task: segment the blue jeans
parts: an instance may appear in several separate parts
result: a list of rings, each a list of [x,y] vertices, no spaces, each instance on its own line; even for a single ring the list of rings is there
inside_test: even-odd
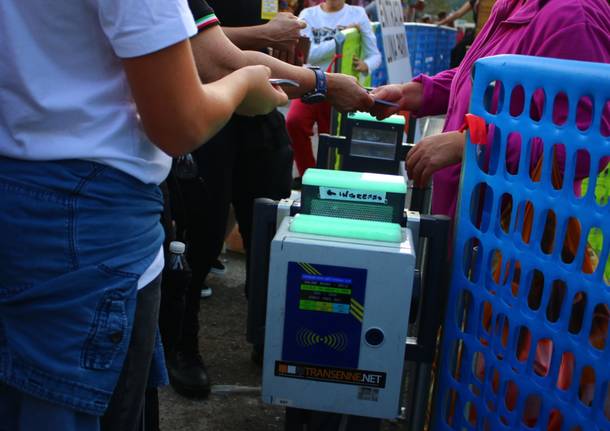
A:
[[[0,383],[0,431],[53,431],[57,430],[68,431],[136,431],[142,422],[144,396],[154,351],[160,298],[160,276],[138,292],[134,324],[127,354],[120,377],[107,410],[102,417],[87,414],[47,401],[28,395],[13,388]]]
[[[129,175],[97,163],[77,160],[42,162],[22,161],[0,157],[0,337],[0,382],[25,394],[93,416],[100,416],[106,411],[122,369],[131,337],[136,306],[137,280],[153,260],[163,241],[163,232],[159,222],[162,206],[161,194],[157,186],[142,183]]]

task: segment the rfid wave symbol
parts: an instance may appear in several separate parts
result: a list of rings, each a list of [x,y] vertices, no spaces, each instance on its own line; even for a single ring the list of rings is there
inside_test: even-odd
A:
[[[323,344],[336,351],[342,352],[347,348],[348,342],[348,338],[344,333],[340,332],[322,336],[309,329],[301,328],[297,333],[297,342],[302,347],[311,347],[318,344]]]

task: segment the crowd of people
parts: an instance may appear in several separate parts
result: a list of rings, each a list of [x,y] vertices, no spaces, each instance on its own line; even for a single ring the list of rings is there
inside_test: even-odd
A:
[[[472,66],[479,57],[510,53],[610,63],[610,8],[606,0],[498,0],[481,33],[464,47],[465,57],[456,67],[433,76],[420,75],[407,84],[382,86],[369,93],[354,77],[331,72],[335,33],[350,26],[360,29],[365,55],[352,61],[355,71],[369,75],[382,61],[364,7],[372,2],[336,0],[279,1],[281,12],[268,21],[262,19],[260,1],[244,0],[116,0],[64,1],[49,8],[45,0],[4,0],[0,5],[0,353],[0,430],[137,430],[140,425],[146,388],[167,383],[184,396],[206,398],[211,385],[199,347],[199,307],[201,298],[212,294],[205,280],[212,269],[223,270],[218,260],[224,241],[229,208],[233,207],[246,251],[250,246],[253,200],[259,197],[280,199],[291,195],[293,154],[300,176],[315,163],[309,142],[314,122],[321,133],[328,129],[331,106],[341,112],[368,111],[381,118],[406,110],[417,117],[446,114],[444,133],[421,140],[405,161],[409,175],[419,185],[434,179],[433,213],[454,216],[465,137],[461,127],[470,102]],[[184,241],[190,272],[178,278],[167,265],[170,241]],[[467,1],[458,11],[438,20],[445,25],[471,10],[476,14],[477,2]],[[311,40],[306,67],[295,53],[303,36]],[[282,87],[269,83],[270,77],[295,80],[299,87]],[[195,172],[185,175],[176,168],[187,154]],[[406,14],[420,9],[423,2],[407,2]],[[276,108],[287,103],[292,99],[286,120]],[[374,97],[395,103],[396,107],[374,104]],[[255,346],[253,358],[260,360],[260,346]],[[549,357],[537,359],[547,367]]]

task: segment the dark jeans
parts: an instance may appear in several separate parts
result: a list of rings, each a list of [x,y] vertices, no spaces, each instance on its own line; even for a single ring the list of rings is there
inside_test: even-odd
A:
[[[283,117],[277,112],[264,117],[249,118],[236,116],[212,139],[197,150],[194,154],[199,167],[200,179],[180,181],[180,193],[185,205],[186,237],[188,244],[187,257],[192,270],[192,278],[186,293],[182,333],[177,343],[164,339],[164,343],[175,344],[178,350],[197,352],[198,348],[198,317],[201,287],[210,269],[211,263],[219,256],[223,244],[229,207],[232,202],[245,247],[249,247],[252,225],[253,200],[259,197],[278,199],[289,197],[292,174],[292,152]]]
[[[147,386],[150,367],[154,350],[159,311],[161,278],[160,276],[138,291],[136,310],[129,348],[123,368],[108,408],[106,412],[100,421],[102,431],[135,431],[139,429],[144,405],[144,397]]]

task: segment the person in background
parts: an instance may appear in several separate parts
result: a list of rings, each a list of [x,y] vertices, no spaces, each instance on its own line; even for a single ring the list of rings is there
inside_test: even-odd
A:
[[[356,71],[365,75],[369,74],[381,64],[381,56],[377,48],[376,39],[373,33],[369,19],[362,7],[346,5],[344,0],[327,0],[320,5],[304,9],[298,17],[307,23],[307,27],[301,32],[312,40],[309,56],[309,63],[322,71],[331,68],[335,55],[335,35],[342,30],[349,27],[354,27],[360,30],[364,51],[364,59],[353,57],[353,66]],[[318,133],[328,133],[330,126],[330,103],[313,103],[309,100],[295,100],[291,103],[287,118],[287,127],[292,143],[296,165],[300,175],[295,182],[297,187],[302,176],[308,168],[315,166],[315,162],[310,139],[313,133],[313,126],[317,123]]]
[[[454,21],[461,18],[471,10],[475,27],[466,29],[463,37],[451,51],[450,67],[457,67],[465,55],[467,50],[472,44],[476,35],[476,27],[478,18],[479,0],[469,0],[464,2],[460,8],[442,19],[439,15],[439,20],[435,23],[438,25],[446,25],[453,26]]]
[[[182,182],[182,195],[186,203],[185,208],[186,227],[188,247],[187,256],[193,271],[191,281],[186,290],[184,307],[167,314],[180,323],[168,334],[164,334],[164,343],[168,352],[168,370],[172,387],[183,395],[202,398],[208,395],[210,388],[209,377],[199,349],[199,309],[201,292],[212,262],[218,256],[223,243],[229,203],[233,202],[246,248],[249,247],[253,200],[257,197],[281,198],[290,193],[292,158],[282,115],[276,111],[266,116],[247,118],[237,115],[203,148],[194,153],[199,169],[199,180]],[[293,79],[301,85],[297,88],[285,87],[290,97],[306,97],[313,92],[343,111],[365,109],[373,103],[372,99],[353,77],[337,74],[321,74],[302,67],[295,67],[258,51],[242,51],[238,47],[246,49],[262,49],[270,46],[287,52],[295,47],[304,23],[288,13],[282,13],[265,24],[261,24],[261,3],[242,0],[238,3],[212,2],[219,14],[218,18],[204,0],[189,0],[189,5],[200,31],[191,41],[200,78],[204,83],[223,76],[247,64],[263,64],[269,66],[274,77]]]
[[[141,415],[144,392],[151,371],[161,365],[154,359],[159,300],[159,274],[163,266],[160,182],[168,175],[172,157],[192,151],[220,130],[235,110],[245,115],[265,114],[288,100],[285,92],[269,85],[270,70],[262,65],[243,68],[211,84],[200,85],[188,39],[197,31],[185,1],[63,1],[50,8],[44,0],[4,0],[0,5],[0,193],[0,260],[0,428],[12,430],[135,430]],[[165,381],[164,373],[151,381]]]
[[[468,0],[462,4],[462,6],[455,11],[447,15],[446,12],[443,12],[445,16],[441,16],[441,13],[439,13],[438,18],[437,25],[449,25],[469,12],[472,11],[473,15],[473,20],[476,26],[479,1],[477,0]]]

